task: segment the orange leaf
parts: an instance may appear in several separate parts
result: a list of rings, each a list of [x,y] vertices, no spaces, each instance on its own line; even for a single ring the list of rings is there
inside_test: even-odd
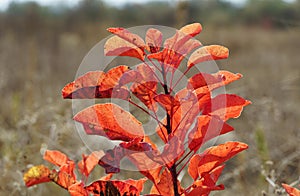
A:
[[[177,110],[180,105],[180,103],[177,99],[170,95],[162,94],[160,94],[156,96],[155,95],[154,100],[157,102],[166,109],[166,110],[170,116],[173,116],[173,113]]]
[[[202,91],[202,93],[206,93],[220,87],[228,84],[232,82],[241,78],[243,76],[240,74],[234,74],[230,72],[226,71],[220,71],[214,74],[203,73],[199,73],[195,75],[188,80],[188,84],[187,88],[191,90],[198,90],[198,92]],[[202,88],[201,90],[198,88]]]
[[[128,157],[131,162],[139,169],[140,173],[141,173],[154,183],[157,183],[159,178],[158,177],[162,168],[162,166],[151,158],[150,159],[146,152],[140,152],[138,153],[130,154]]]
[[[290,185],[282,183],[282,185],[285,190],[289,195],[290,196],[300,196],[300,190],[299,190],[295,188],[290,186]]]
[[[217,167],[210,172],[204,175],[201,179],[194,182],[192,186],[192,190],[185,195],[188,196],[192,196],[207,195],[212,191],[218,190],[222,190],[224,189],[224,185],[220,185],[216,186],[216,183],[221,173],[224,168],[224,165],[222,165]]]
[[[200,23],[193,23],[188,25],[187,25],[181,28],[180,31],[184,33],[185,34],[189,35],[189,36],[193,37],[197,35],[202,31],[202,27]]]
[[[175,99],[180,101],[180,105],[177,110],[175,110],[173,115],[171,119],[172,123],[172,134],[178,137],[179,140],[183,141],[185,138],[187,131],[188,131],[195,120],[196,116],[198,115],[200,111],[197,105],[197,103],[198,99],[194,93],[185,89],[183,89],[176,94]],[[167,131],[165,127],[159,126],[156,128],[156,132],[165,143],[167,142],[168,138],[165,138],[164,135],[167,136]],[[163,122],[167,122],[165,118]]]
[[[118,84],[120,77],[129,70],[129,67],[124,65],[113,68],[106,73],[99,71],[95,71],[89,72],[80,77],[74,81],[66,85],[62,90],[62,94],[64,98],[77,99],[82,99],[103,98],[115,98],[126,99],[129,97],[129,93],[127,89],[123,87],[123,88],[119,87]]]
[[[157,110],[157,105],[155,101],[154,102],[154,98],[157,94],[156,95],[157,87],[157,82],[149,81],[151,82],[146,82],[139,84],[134,84],[131,88],[132,93],[142,102],[147,106],[150,110],[155,111]]]
[[[51,181],[51,180],[49,177],[50,171],[47,166],[42,165],[38,165],[40,166],[36,166],[32,167],[24,174],[23,179],[25,183],[26,186],[29,187],[38,184]]]
[[[205,142],[213,138],[218,136],[229,132],[233,130],[234,128],[229,125],[218,118],[213,116],[203,115],[202,115],[198,117],[198,120],[194,128],[190,131],[188,136],[189,146],[190,149],[196,152]]]
[[[116,146],[111,150],[107,150],[104,156],[100,159],[99,164],[101,166],[105,168],[106,173],[116,173],[120,172],[120,163],[123,158],[132,154],[139,152],[144,152],[152,150],[151,145],[145,142],[140,142],[140,138],[136,138],[129,142],[123,142],[118,145],[120,146]]]
[[[126,29],[118,27],[116,28],[108,28],[107,30],[112,33],[123,39],[132,44],[142,49],[144,49],[146,45],[142,38],[138,35],[130,32]]]
[[[55,151],[47,150],[45,153],[43,159],[55,165],[60,167],[68,163],[69,159],[68,158],[65,154],[60,152],[61,151]]]
[[[209,172],[231,158],[238,153],[248,148],[248,145],[240,142],[227,142],[224,144],[220,144],[220,145],[209,148],[203,152],[204,153],[194,155],[191,159],[188,171],[191,177],[195,180],[200,176],[201,177],[208,172]]]
[[[214,115],[225,121],[226,121],[230,118],[235,118],[239,117],[242,111],[244,106],[251,104],[251,102],[240,97],[234,94],[220,94],[212,99],[204,105],[204,108],[202,114],[207,115]]]
[[[54,182],[60,186],[66,189],[70,188],[69,187],[77,182],[76,180],[76,176],[74,172],[75,167],[75,163],[73,161],[69,161],[68,164],[66,164],[60,167],[59,171],[54,170],[50,172],[49,178]]]
[[[107,40],[104,46],[104,52],[106,56],[127,56],[137,58],[143,61],[144,61],[144,54],[145,56],[144,50],[137,46],[119,37],[115,36],[113,36]]]
[[[97,151],[93,152],[89,155],[88,156],[82,155],[83,158],[78,164],[79,169],[81,173],[87,177],[88,177],[91,172],[98,163],[100,159],[104,156],[105,153],[101,150],[102,151]]]
[[[111,180],[113,181],[104,181],[98,180],[87,186],[86,185],[86,190],[88,190],[90,194],[93,194],[94,196],[107,195],[139,195],[140,193],[140,191],[134,186],[130,184],[125,181]]]
[[[159,30],[151,28],[147,30],[146,36],[145,41],[146,39],[146,43],[149,48],[151,53],[154,53],[159,52],[162,42],[162,34]]]
[[[226,47],[217,45],[212,45],[208,46],[204,46],[200,48],[193,52],[189,58],[188,64],[187,67],[189,68],[199,63],[212,60],[225,59],[227,58],[229,54],[229,50]]]
[[[89,191],[85,190],[84,185],[82,182],[76,182],[75,184],[71,185],[68,189],[69,194],[72,196],[89,196],[88,192]]]
[[[150,192],[150,195],[168,195],[172,196],[174,195],[174,191],[173,182],[171,174],[169,170],[165,168],[163,172],[161,174],[158,179],[159,180],[155,187],[154,184]],[[181,185],[179,181],[177,181],[178,188],[178,192],[181,194],[182,191],[183,193],[183,187],[182,189]]]
[[[122,76],[119,81],[119,85],[122,86],[127,84],[131,82],[136,83],[141,83],[143,81],[143,77],[138,71],[134,70],[130,70],[130,71],[125,72]]]
[[[87,134],[100,135],[108,138],[112,140],[118,140],[129,141],[137,137],[137,138],[144,139],[144,131],[141,123],[132,115],[128,112],[124,110],[119,106],[111,103],[105,104],[97,104],[89,107],[83,110],[74,116],[74,120],[75,120],[83,124],[83,126]]]

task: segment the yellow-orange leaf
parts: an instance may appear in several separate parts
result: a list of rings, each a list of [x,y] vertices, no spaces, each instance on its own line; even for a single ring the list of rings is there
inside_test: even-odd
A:
[[[187,66],[189,68],[195,65],[196,64],[206,61],[223,59],[227,58],[229,54],[229,50],[226,47],[217,45],[211,45],[209,46],[204,46],[200,48],[193,52],[189,58],[189,60]]]
[[[49,177],[50,172],[49,168],[43,165],[38,165],[40,166],[36,166],[32,167],[24,174],[23,179],[25,183],[26,186],[29,187],[38,184],[51,181],[51,180]]]

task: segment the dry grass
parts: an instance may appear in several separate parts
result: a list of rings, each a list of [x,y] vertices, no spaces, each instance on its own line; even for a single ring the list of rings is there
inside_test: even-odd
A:
[[[269,184],[265,180],[261,174],[262,166],[271,167],[264,162],[268,160],[274,161],[272,167],[267,171],[275,170],[277,182],[284,182],[289,183],[295,181],[300,174],[299,159],[300,107],[300,71],[299,67],[300,57],[299,53],[300,45],[300,29],[266,30],[254,28],[250,29],[243,27],[231,27],[227,29],[206,26],[203,32],[198,38],[205,44],[219,43],[230,48],[231,56],[229,60],[220,62],[220,68],[242,73],[245,78],[227,87],[228,92],[236,93],[252,101],[252,105],[247,107],[239,119],[230,121],[237,131],[223,139],[242,140],[250,145],[250,149],[231,161],[221,179],[228,188],[224,191],[214,195],[259,195],[262,190],[268,191]],[[49,184],[42,185],[28,189],[23,186],[22,173],[32,164],[39,164],[44,163],[40,152],[41,148],[59,149],[68,154],[72,158],[79,160],[82,153],[87,151],[77,134],[72,119],[71,101],[61,99],[60,90],[65,84],[73,80],[78,66],[84,56],[92,46],[100,40],[98,29],[90,27],[84,36],[74,33],[63,34],[45,41],[38,39],[35,35],[21,38],[10,32],[5,33],[0,38],[0,86],[2,102],[0,109],[0,122],[1,136],[0,140],[1,152],[0,167],[1,171],[0,190],[1,195],[67,195],[67,193],[55,185]]]

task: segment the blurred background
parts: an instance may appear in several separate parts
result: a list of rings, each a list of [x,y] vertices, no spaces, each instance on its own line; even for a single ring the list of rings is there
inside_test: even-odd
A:
[[[284,182],[289,184],[299,179],[300,171],[300,22],[300,0],[291,1],[275,0],[234,0],[146,1],[113,1],[87,0],[58,2],[10,1],[1,0],[0,23],[0,90],[1,94],[0,117],[0,176],[0,195],[69,195],[52,182],[28,189],[24,187],[22,176],[29,166],[45,163],[40,152],[47,148],[61,150],[75,160],[79,160],[86,150],[76,131],[72,118],[71,101],[61,99],[61,89],[66,83],[73,81],[78,67],[88,51],[103,38],[109,35],[105,28],[112,27],[130,27],[140,25],[163,25],[178,28],[190,22],[200,22],[204,28],[202,33],[197,37],[204,45],[213,44],[224,45],[230,49],[230,58],[218,63],[220,68],[244,74],[243,78],[227,87],[227,92],[236,93],[252,101],[252,105],[246,107],[240,118],[229,122],[235,127],[235,134],[227,135],[225,139],[239,140],[249,144],[250,148],[228,163],[220,182],[225,184],[226,190],[212,195],[277,195],[271,181],[277,184]],[[100,174],[104,171],[96,171]],[[268,176],[269,182],[265,181]]]

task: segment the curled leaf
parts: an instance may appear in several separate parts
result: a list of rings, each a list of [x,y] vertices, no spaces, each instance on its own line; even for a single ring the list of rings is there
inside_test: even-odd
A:
[[[24,174],[23,179],[25,183],[26,186],[29,187],[38,184],[51,181],[51,180],[49,177],[50,172],[49,168],[43,165],[38,165],[40,166],[36,166],[32,167]]]
[[[135,138],[139,138],[142,140],[144,137],[144,131],[141,123],[132,115],[128,112],[124,110],[119,106],[111,103],[105,104],[97,104],[89,107],[83,110],[74,116],[74,120],[78,122],[82,123],[83,126],[87,134],[98,135],[106,137],[112,140],[117,140],[130,141]]]
[[[193,52],[189,58],[189,60],[187,66],[189,68],[195,65],[196,64],[207,61],[214,60],[225,59],[227,58],[229,54],[229,50],[226,47],[217,45],[212,45],[208,46],[204,46],[200,48]]]

